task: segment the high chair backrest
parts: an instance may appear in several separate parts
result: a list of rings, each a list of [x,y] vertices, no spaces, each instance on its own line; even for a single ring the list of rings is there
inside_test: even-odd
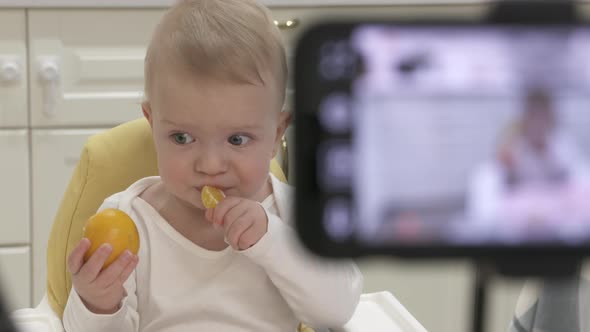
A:
[[[113,194],[124,190],[130,185],[141,178],[158,174],[156,156],[149,125],[145,119],[139,119],[124,124],[92,137],[86,142],[79,161],[65,193],[54,221],[49,239],[47,253],[47,297],[52,308],[61,318],[68,298],[71,286],[71,279],[67,269],[66,262],[69,254],[81,239],[83,226],[87,219],[94,214],[105,199]],[[273,159],[270,166],[273,174],[282,181],[286,180],[283,172],[277,161]]]

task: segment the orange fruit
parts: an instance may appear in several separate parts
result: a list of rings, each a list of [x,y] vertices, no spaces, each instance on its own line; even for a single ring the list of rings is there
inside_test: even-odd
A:
[[[126,250],[128,250],[137,256],[139,245],[139,235],[135,224],[131,218],[124,212],[118,209],[109,208],[101,211],[89,218],[83,230],[84,234],[83,236],[87,238],[91,241],[91,245],[89,249],[85,254],[84,261],[87,261],[98,248],[105,243],[109,243],[113,249],[110,255],[105,262],[103,269],[107,267],[114,261]]]
[[[210,208],[215,208],[219,202],[221,202],[225,197],[224,193],[220,190],[216,188],[209,186],[204,186],[201,191],[201,199],[204,206],[209,209]]]

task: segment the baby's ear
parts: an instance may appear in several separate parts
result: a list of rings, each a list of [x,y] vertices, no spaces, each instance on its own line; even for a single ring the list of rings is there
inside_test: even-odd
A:
[[[147,101],[143,101],[141,105],[143,114],[152,128],[153,128],[152,110],[151,109],[150,103]]]
[[[273,156],[276,156],[281,144],[283,136],[284,136],[287,129],[291,122],[292,118],[292,113],[288,111],[282,111],[279,115],[279,119],[278,123],[273,152]]]
[[[279,121],[277,131],[277,135],[279,139],[283,136],[286,130],[290,124],[292,120],[292,113],[289,111],[282,111],[279,115]]]

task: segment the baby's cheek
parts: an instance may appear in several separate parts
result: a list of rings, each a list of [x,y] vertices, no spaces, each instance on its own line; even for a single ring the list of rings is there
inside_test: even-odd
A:
[[[174,186],[177,186],[182,183],[186,183],[186,181],[189,177],[181,163],[180,162],[174,163],[176,162],[163,162],[165,163],[160,163],[159,168],[159,173],[163,181],[168,183]]]
[[[259,162],[251,164],[254,167],[250,167],[246,172],[248,174],[242,177],[246,179],[248,190],[250,194],[254,195],[263,189],[268,180],[269,168],[270,162]]]
[[[189,174],[186,173],[181,167],[175,166],[169,166],[167,170],[167,176],[175,183],[187,183],[187,180],[190,179]]]

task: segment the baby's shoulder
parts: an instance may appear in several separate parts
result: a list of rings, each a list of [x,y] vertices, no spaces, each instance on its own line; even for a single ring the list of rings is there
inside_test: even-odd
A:
[[[293,196],[296,188],[287,182],[282,181],[275,176],[275,175],[271,173],[271,177],[272,191],[273,195],[281,197],[281,198],[286,196],[290,200]]]
[[[159,210],[163,201],[164,203],[164,195],[165,193],[163,184],[160,180],[159,182],[155,182],[151,183],[140,193],[136,196],[138,197],[153,207],[157,210]]]
[[[159,177],[146,177],[137,181],[124,190],[107,197],[104,201],[103,206],[125,210],[125,206],[129,208],[135,199],[140,198],[146,200],[152,200],[156,192],[151,188],[157,188],[161,181]]]

